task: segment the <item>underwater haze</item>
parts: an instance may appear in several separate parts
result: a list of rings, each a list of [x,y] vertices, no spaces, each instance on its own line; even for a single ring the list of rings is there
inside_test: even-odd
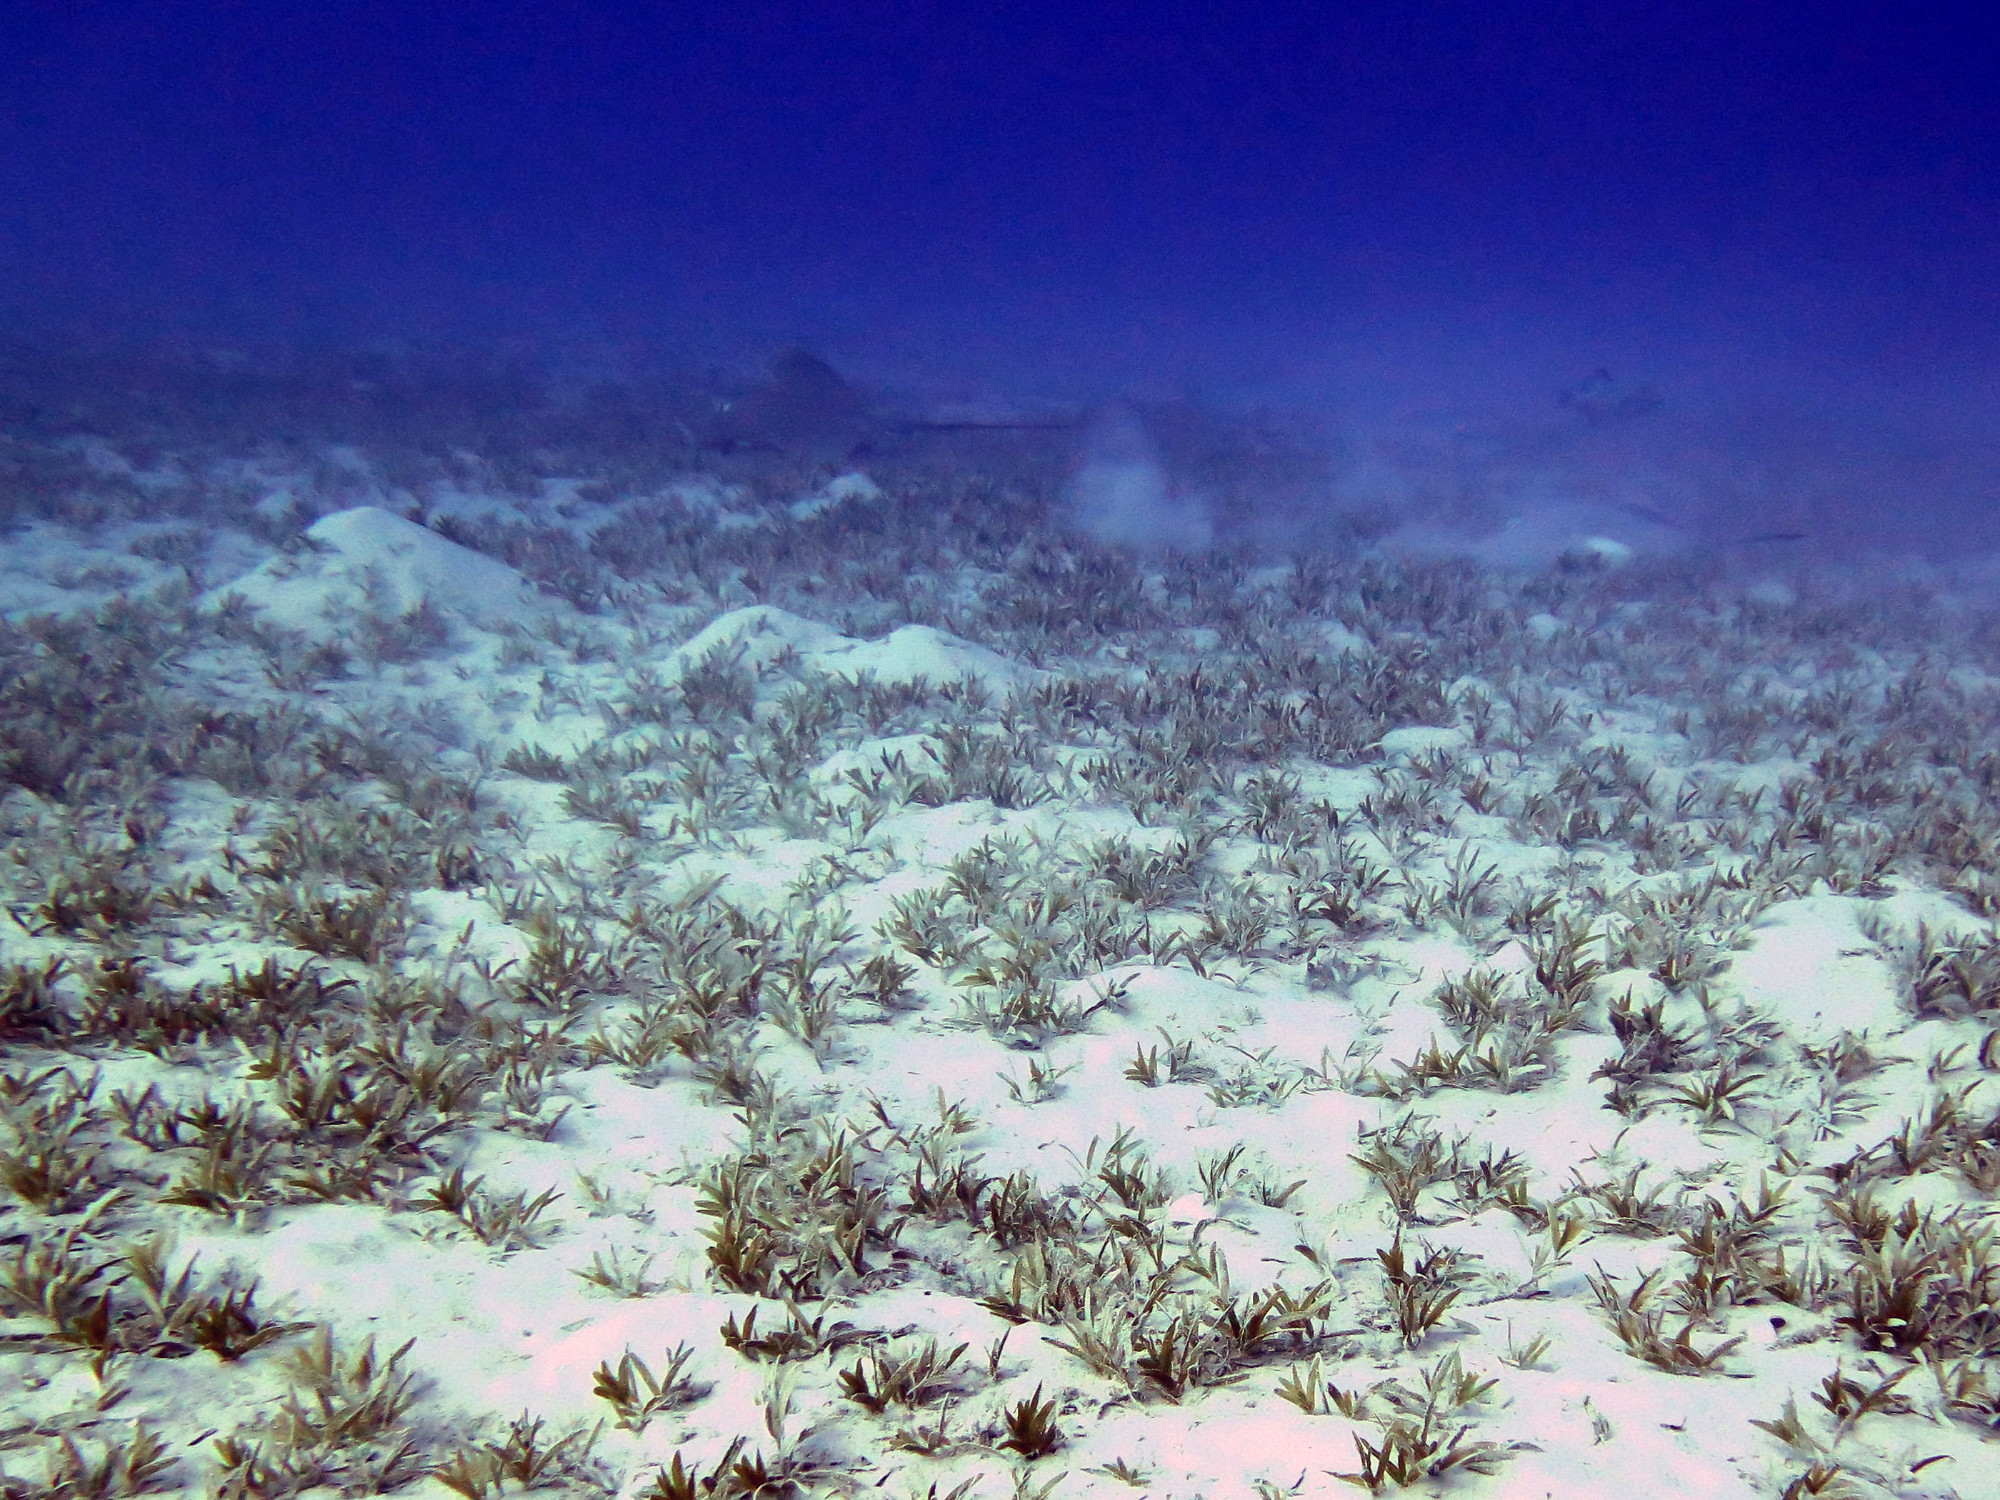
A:
[[[537,1490],[613,1500],[1307,1500],[1359,1490],[1504,1500],[1992,1500],[2000,1410],[2000,551],[1995,200],[2000,27],[1952,5],[806,5],[16,3],[0,8],[0,1500],[505,1500]]]
[[[1636,543],[1687,548],[1792,532],[1835,550],[1896,543],[1949,555],[1994,539],[2000,35],[1976,7],[1953,5],[1345,6],[638,4],[557,16],[538,6],[27,4],[1,19],[0,329],[60,345],[522,358],[564,367],[755,373],[792,345],[918,408],[1153,401],[1223,413],[1274,412],[1329,460],[1323,481],[1258,496],[1257,532],[1290,541],[1327,509],[1418,505],[1460,534],[1526,515],[1534,527],[1625,524]]]

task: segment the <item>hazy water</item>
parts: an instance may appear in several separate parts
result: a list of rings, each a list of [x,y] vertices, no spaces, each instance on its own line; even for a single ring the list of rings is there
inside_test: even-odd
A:
[[[572,395],[604,375],[638,380],[594,433],[601,446],[669,445],[715,395],[743,395],[784,347],[813,349],[885,412],[1055,413],[1083,434],[1060,460],[1121,519],[1106,534],[1291,544],[1334,530],[1415,528],[1414,546],[1507,558],[1536,552],[1545,533],[1610,532],[1648,549],[1783,548],[1824,561],[1887,546],[1954,558],[1991,547],[1996,483],[1995,32],[1956,13],[1694,5],[1654,16],[1560,5],[1513,17],[1464,3],[1346,15],[1281,4],[1247,17],[1125,3],[1011,6],[996,16],[872,6],[634,5],[552,26],[536,6],[410,9],[377,0],[291,17],[166,3],[12,7],[0,23],[0,332],[58,350],[143,348],[280,370],[340,350],[422,367],[472,394],[406,404],[402,439],[448,447],[541,401],[530,383],[487,380],[494,364],[527,360]],[[380,434],[369,400],[394,379],[294,387],[289,416],[246,385],[238,425]],[[1106,487],[1106,402],[1141,415],[1124,445],[1148,454]],[[29,372],[8,411],[49,421],[55,381]],[[809,457],[842,463],[865,431],[812,434]],[[172,438],[174,400],[151,431]]]

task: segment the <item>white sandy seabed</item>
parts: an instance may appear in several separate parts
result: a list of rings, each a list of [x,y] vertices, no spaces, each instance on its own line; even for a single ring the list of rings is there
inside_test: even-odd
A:
[[[1988,960],[1991,925],[1962,895],[1892,862],[1860,874],[1797,837],[1799,796],[1838,800],[1810,768],[1841,722],[1731,761],[1689,724],[1718,683],[1689,668],[1628,694],[1602,688],[1640,608],[1584,619],[1475,580],[1522,660],[1515,683],[1448,682],[1450,708],[1327,763],[1296,753],[1233,768],[1182,817],[1107,790],[1108,730],[1050,709],[1066,679],[1173,687],[1225,640],[1198,616],[1030,661],[928,622],[859,626],[710,577],[587,614],[435,531],[369,507],[324,516],[288,549],[214,535],[191,642],[141,688],[303,726],[269,756],[330,733],[404,757],[274,781],[133,768],[160,818],[135,861],[184,893],[137,918],[64,913],[49,871],[115,860],[86,797],[8,788],[10,985],[61,959],[50,993],[75,1018],[129,957],[157,995],[205,994],[270,962],[324,982],[290,1073],[272,1036],[8,1033],[0,1432],[13,1494],[74,1493],[103,1458],[102,1490],[512,1492],[531,1482],[634,1493],[734,1493],[1316,1495],[1376,1486],[1504,1496],[1992,1495],[2000,1324],[1982,1261],[1997,1187],[1991,993],[1976,976],[1953,1004],[1919,981]],[[279,1161],[337,1160],[365,1130],[353,1101],[390,1075],[367,1004],[402,985],[542,1029],[543,1068],[496,1072],[493,1036],[418,1020],[402,1056],[481,1064],[488,1086],[350,1194],[273,1170],[232,1202],[159,1201],[200,1172],[216,1126],[160,1124],[249,1098]],[[15,623],[174,592],[175,570],[121,536],[45,528],[9,540]],[[125,1254],[158,1230],[184,1292],[255,1284],[250,1322],[303,1325],[226,1361],[152,1311]],[[1341,606],[1287,603],[1287,569],[1244,570],[1229,584],[1332,662],[1409,644]],[[1758,691],[1791,708],[1837,686],[1865,719],[1902,668],[1866,649],[1832,667],[1773,660]],[[307,919],[366,895],[340,839],[382,845],[389,936],[345,949]],[[453,879],[428,862],[411,764],[461,796],[468,859]],[[38,1288],[65,1254],[122,1321],[92,1349]],[[1902,1254],[1918,1311],[1952,1325],[1904,1348],[1863,1282]],[[784,1360],[724,1341],[754,1307],[761,1330],[852,1324],[848,1339]],[[704,525],[803,526],[880,497],[857,480],[803,505]],[[840,684],[931,686],[868,719],[853,691],[804,731],[805,704]],[[763,1294],[717,1259],[730,1228],[776,1237]],[[1085,963],[1065,891],[1122,931],[1122,957]],[[369,619],[431,632],[417,652],[352,659]],[[690,1011],[700,972],[740,981],[705,1041]],[[760,763],[790,728],[798,775],[759,809]],[[679,693],[690,673],[751,686],[737,716]],[[1631,796],[1682,843],[1640,856]],[[45,1191],[27,1167],[55,1146],[72,1187]],[[967,759],[1002,769],[988,796],[957,795]],[[1552,796],[1596,821],[1566,831],[1538,811]],[[922,1198],[956,1167],[969,1210]],[[930,902],[943,950],[896,918]],[[1965,670],[1953,691],[1990,713],[1991,684]],[[336,645],[317,676],[268,669]],[[157,1474],[128,1463],[148,1433],[163,1443]],[[977,598],[972,568],[931,595]],[[1162,851],[1153,885],[1116,874]],[[1839,1199],[1844,1162],[1874,1195]],[[1051,1433],[1020,1440],[1039,1397]]]

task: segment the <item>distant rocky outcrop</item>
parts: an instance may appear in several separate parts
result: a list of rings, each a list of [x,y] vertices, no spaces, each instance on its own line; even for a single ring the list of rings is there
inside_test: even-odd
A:
[[[1660,392],[1652,386],[1614,378],[1607,368],[1600,367],[1584,380],[1560,393],[1559,403],[1582,417],[1588,425],[1597,426],[1643,417],[1658,411],[1664,403]]]
[[[772,363],[770,379],[719,409],[702,438],[704,448],[720,453],[772,453],[813,462],[839,462],[850,456],[866,439],[871,427],[865,398],[826,361],[802,349],[794,348],[782,352]]]

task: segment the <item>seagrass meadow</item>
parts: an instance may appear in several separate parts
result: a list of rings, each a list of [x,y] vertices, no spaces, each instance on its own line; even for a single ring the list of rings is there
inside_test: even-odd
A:
[[[927,435],[857,471],[622,441],[613,418],[510,444],[472,407],[424,435],[382,425],[347,445],[269,440],[163,401],[142,431],[10,430],[0,664],[0,1486],[5,1497],[589,1494],[707,1500],[873,1493],[929,1500],[1381,1494],[1989,1497],[2000,1400],[2000,634],[1976,581],[1874,565],[1759,572],[1737,555],[1584,553],[1512,570],[1399,552],[1374,526],[1330,524],[1277,558],[1243,544],[1144,555],[1094,543],[1066,524],[1057,438],[1033,431]]]

